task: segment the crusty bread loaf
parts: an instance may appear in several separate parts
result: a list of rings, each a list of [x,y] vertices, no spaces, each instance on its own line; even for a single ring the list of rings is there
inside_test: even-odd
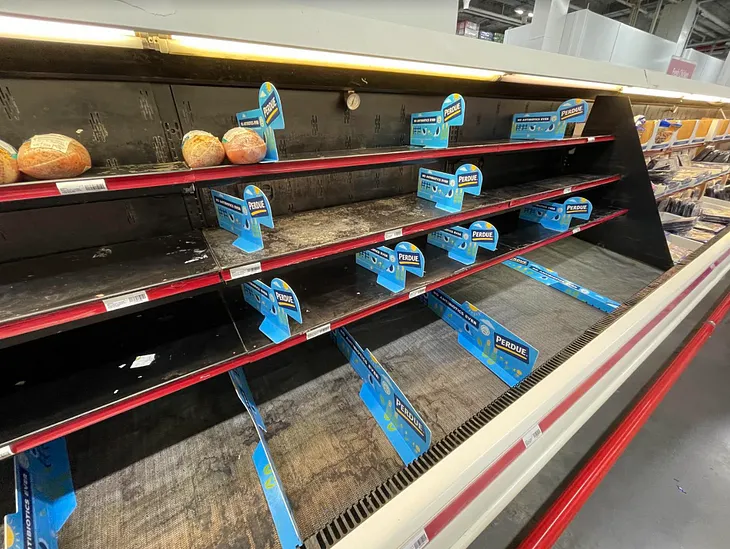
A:
[[[215,136],[207,132],[199,130],[192,130],[185,134],[182,141],[182,152],[185,162],[192,168],[208,167],[220,165],[223,161],[225,157],[225,150],[219,139]]]
[[[34,136],[22,144],[18,153],[18,164],[20,171],[36,179],[55,179],[75,177],[80,175],[91,167],[91,160],[87,149],[79,142],[71,138],[58,134],[43,134]]]
[[[17,150],[13,147],[3,141],[0,141],[0,184],[4,184],[13,183],[19,180],[20,175],[17,160]]]
[[[227,131],[222,140],[226,155],[230,162],[234,164],[248,164],[260,162],[264,157],[266,153],[266,145],[263,139],[255,132],[246,128],[236,127]]]

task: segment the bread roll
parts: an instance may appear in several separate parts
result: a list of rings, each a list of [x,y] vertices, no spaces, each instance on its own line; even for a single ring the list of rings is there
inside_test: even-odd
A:
[[[225,150],[219,139],[215,136],[207,132],[199,130],[192,130],[185,134],[182,141],[182,153],[185,161],[189,167],[194,168],[207,167],[220,165],[223,161],[225,157]]]
[[[0,141],[0,184],[5,184],[17,182],[20,175],[17,162],[17,150],[13,147],[3,141]]]
[[[236,127],[227,131],[222,140],[226,155],[232,164],[248,164],[260,162],[264,157],[266,153],[266,145],[263,139],[255,132],[246,128]]]
[[[22,144],[18,153],[18,165],[21,172],[37,179],[55,179],[75,177],[80,175],[91,168],[91,160],[87,149],[79,142],[71,138],[58,134],[43,134],[34,136]]]

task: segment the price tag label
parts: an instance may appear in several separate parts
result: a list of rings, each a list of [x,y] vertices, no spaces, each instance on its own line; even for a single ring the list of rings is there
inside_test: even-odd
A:
[[[409,299],[425,294],[426,290],[425,286],[420,288],[411,291],[410,293],[409,291]]]
[[[109,312],[147,302],[149,301],[146,291],[142,290],[142,291],[135,292],[121,296],[103,300],[103,302],[107,312]]]
[[[56,186],[60,194],[67,195],[94,192],[102,192],[108,190],[104,179],[94,179],[92,180],[60,182],[56,182]]]
[[[0,447],[0,459],[4,459],[13,455],[13,453],[11,450],[9,445],[5,445],[7,446]]]
[[[580,227],[576,227],[572,229],[572,234],[576,234],[576,233],[580,232],[581,228]]]
[[[239,278],[253,275],[262,272],[262,267],[260,262],[250,264],[233,268],[229,271],[232,279],[236,279]]]
[[[425,531],[421,531],[420,533],[403,546],[403,549],[421,549],[426,546],[429,542],[428,536]]]
[[[331,331],[331,323],[326,324],[321,326],[313,329],[306,332],[306,339],[309,340],[329,332]]]
[[[384,240],[388,240],[402,237],[403,235],[403,228],[387,231],[384,234]]]
[[[538,439],[543,435],[542,431],[539,425],[534,425],[527,434],[523,436],[523,441],[527,449]]]
[[[567,187],[563,190],[563,194],[568,194],[572,192],[572,187]]]

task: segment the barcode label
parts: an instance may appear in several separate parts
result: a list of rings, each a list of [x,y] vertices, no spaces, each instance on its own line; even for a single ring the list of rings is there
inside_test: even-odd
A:
[[[427,545],[429,541],[428,537],[425,531],[421,531],[418,535],[408,542],[407,544],[403,546],[403,549],[421,549]]]
[[[587,143],[591,143],[595,142],[596,138],[592,136],[593,137],[587,137]]]
[[[253,275],[262,272],[262,267],[260,262],[233,268],[229,271],[232,279],[234,279]]]
[[[331,331],[331,325],[332,324],[328,323],[324,325],[319,327],[318,327],[306,332],[306,339],[309,340],[329,332]]]
[[[387,231],[384,234],[384,240],[388,240],[396,238],[399,238],[403,236],[403,228]]]
[[[7,446],[0,447],[0,459],[4,459],[13,455],[13,453],[9,445],[5,445]]]
[[[523,436],[523,441],[527,449],[543,434],[541,429],[539,425],[535,425],[527,434]]]
[[[56,186],[60,194],[67,195],[91,192],[102,192],[108,190],[104,179],[96,179],[92,180],[63,182],[57,182]]]
[[[145,290],[136,292],[117,297],[105,299],[103,302],[105,307],[108,312],[114,311],[123,308],[147,302],[150,301]]]
[[[567,187],[563,190],[563,194],[568,194],[572,192],[572,187]]]
[[[423,295],[426,291],[426,286],[419,288],[410,292],[409,293],[409,299]]]
[[[581,228],[580,227],[576,227],[572,229],[572,234],[576,234],[576,233],[580,232]]]

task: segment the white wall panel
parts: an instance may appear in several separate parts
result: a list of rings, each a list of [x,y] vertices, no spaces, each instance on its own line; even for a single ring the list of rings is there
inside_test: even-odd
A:
[[[619,24],[620,28],[614,46],[610,61],[617,64],[662,72],[666,72],[670,61],[676,47],[675,43],[669,41],[624,24]]]

